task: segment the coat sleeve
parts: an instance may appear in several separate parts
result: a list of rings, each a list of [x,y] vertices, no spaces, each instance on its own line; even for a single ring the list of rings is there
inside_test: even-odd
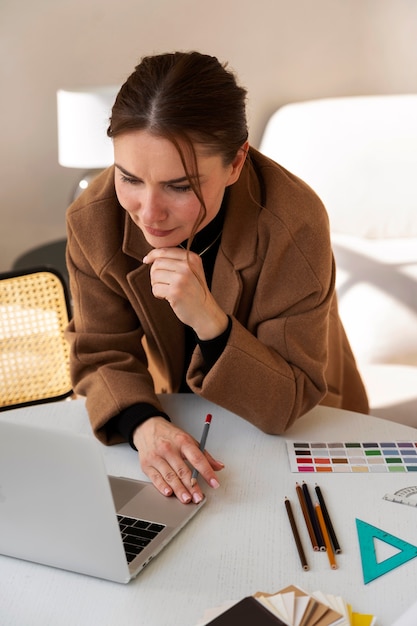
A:
[[[86,396],[87,407],[93,429],[98,438],[106,444],[116,443],[123,440],[121,436],[109,428],[112,418],[128,407],[140,403],[150,404],[162,411],[162,407],[154,391],[153,381],[148,369],[147,357],[143,345],[143,330],[127,298],[116,281],[100,280],[98,268],[92,268],[83,247],[68,224],[67,264],[70,276],[71,292],[73,300],[73,317],[66,331],[66,335],[71,347],[71,373],[74,389],[79,395]]]
[[[327,314],[328,302],[332,298],[331,293],[321,304],[305,313],[273,320],[265,320],[256,337],[234,317],[231,333],[225,350],[208,374],[204,376],[204,366],[199,348],[195,351],[188,375],[188,382],[193,391],[239,415],[267,433],[281,434],[300,416],[318,404],[326,394],[325,368],[327,355],[328,318]]]

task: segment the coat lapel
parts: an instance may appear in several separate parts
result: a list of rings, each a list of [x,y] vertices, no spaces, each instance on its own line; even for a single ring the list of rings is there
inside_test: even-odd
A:
[[[261,194],[259,181],[253,170],[251,163],[247,161],[237,182],[230,187],[222,238],[215,264],[212,282],[212,293],[218,303],[227,314],[235,316],[238,310],[242,294],[242,284],[240,276],[241,271],[255,264],[257,245],[257,224],[261,201]]]

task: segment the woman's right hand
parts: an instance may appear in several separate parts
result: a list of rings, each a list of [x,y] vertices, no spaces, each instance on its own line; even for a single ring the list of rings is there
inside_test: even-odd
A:
[[[194,467],[206,482],[213,488],[218,488],[219,484],[215,472],[223,469],[224,464],[216,460],[206,451],[200,451],[198,442],[190,435],[162,417],[151,417],[135,429],[133,441],[138,451],[141,468],[161,493],[166,496],[175,495],[182,503],[200,503],[204,496],[198,482],[192,485],[192,472]]]

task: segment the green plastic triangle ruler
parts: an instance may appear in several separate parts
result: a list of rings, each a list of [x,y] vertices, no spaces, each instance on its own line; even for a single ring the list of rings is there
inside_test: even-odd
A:
[[[417,547],[407,542],[361,520],[356,519],[356,523],[358,535],[362,565],[364,582],[366,584],[416,557],[417,557]],[[400,551],[382,561],[378,562],[375,547],[375,539],[381,540]]]

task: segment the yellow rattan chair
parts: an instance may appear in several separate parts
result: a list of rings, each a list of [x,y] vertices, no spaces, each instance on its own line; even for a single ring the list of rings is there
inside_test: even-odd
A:
[[[59,400],[70,396],[72,392],[69,369],[69,346],[64,336],[64,330],[70,319],[70,308],[68,291],[64,280],[58,272],[49,268],[37,268],[4,273],[0,273],[0,411],[27,405]]]

